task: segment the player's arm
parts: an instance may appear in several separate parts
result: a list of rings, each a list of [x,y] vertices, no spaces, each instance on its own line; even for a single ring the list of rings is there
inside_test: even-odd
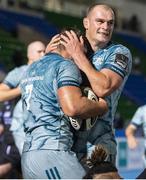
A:
[[[2,164],[0,166],[0,178],[4,178],[6,174],[7,175],[9,173],[12,168],[12,165],[9,161],[8,163]]]
[[[136,141],[135,133],[137,129],[135,125],[131,124],[129,124],[125,131],[126,137],[127,137],[127,141],[129,148],[133,149],[136,148],[137,144],[137,139]]]
[[[84,63],[81,70],[85,73],[88,78],[88,79],[93,90],[99,97],[104,97],[110,94],[118,88],[121,84],[123,80],[122,77],[113,71],[109,69],[102,69],[100,72],[93,68],[92,66],[85,56],[82,58],[84,59]]]
[[[99,97],[104,97],[110,94],[116,89],[120,86],[123,80],[121,76],[113,71],[109,69],[102,69],[100,72],[95,69],[85,55],[83,49],[83,41],[81,37],[80,41],[79,41],[74,32],[67,32],[68,37],[61,35],[61,37],[63,40],[61,43],[65,46],[67,50],[74,60],[77,65],[86,75],[87,76],[93,90]]]
[[[12,89],[7,85],[3,83],[1,83],[0,86],[0,102],[7,101],[7,100],[11,100],[19,96],[20,96],[21,92],[19,88],[19,87]]]
[[[83,95],[79,87],[73,86],[64,86],[58,89],[58,95],[60,104],[62,109],[65,114],[71,117],[80,118],[85,118],[94,117],[100,115],[102,115],[107,112],[108,108],[106,101],[100,98],[99,97],[99,101],[96,102],[88,99],[87,97],[83,96]]]
[[[3,124],[0,124],[0,137],[4,131],[4,127]]]
[[[45,53],[48,53],[56,49],[59,43],[60,39],[60,35],[58,34],[54,36],[53,36],[49,43],[48,44],[46,48]]]

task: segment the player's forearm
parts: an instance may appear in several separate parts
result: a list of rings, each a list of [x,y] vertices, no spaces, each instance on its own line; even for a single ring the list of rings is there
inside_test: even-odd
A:
[[[126,137],[129,138],[133,138],[135,133],[135,129],[134,129],[129,126],[128,126],[125,131]]]
[[[7,100],[11,100],[19,96],[21,95],[19,94],[21,94],[19,89],[17,87],[16,89],[4,90],[0,90],[0,102],[7,101]]]
[[[102,72],[99,72],[92,67],[88,67],[87,69],[86,67],[86,71],[84,71],[86,75],[87,76],[90,83],[91,87],[98,97],[105,97],[110,94],[112,94],[110,93],[114,90],[111,87],[111,83],[109,78],[105,76]]]
[[[107,105],[106,101],[100,98],[99,97],[99,101],[98,101],[96,96],[90,88],[85,88],[82,93],[79,87],[73,86],[66,86],[58,89],[58,95],[60,103],[60,105],[62,109],[65,114],[71,117],[76,117],[85,118],[94,117],[100,115],[101,115],[106,112],[108,108]]]
[[[107,112],[108,109],[106,101],[100,99],[98,102],[96,102],[92,100],[87,99],[86,97],[82,97],[78,102],[76,101],[74,112],[74,114],[72,114],[68,115],[76,118],[88,118],[93,117],[100,116]]]
[[[127,132],[129,133],[126,133],[126,136],[129,140],[135,138],[134,134],[130,132],[131,133]]]
[[[104,97],[110,94],[114,90],[111,87],[111,82],[109,78],[104,74],[103,73],[98,71],[92,66],[90,62],[86,57],[84,54],[79,54],[81,55],[77,54],[74,56],[74,60],[77,65],[86,75],[90,83],[93,90],[99,98],[100,97]]]
[[[130,149],[133,149],[137,147],[137,141],[135,135],[134,137],[135,132],[134,129],[133,129],[130,127],[129,126],[127,130],[126,128],[126,134],[128,146]]]

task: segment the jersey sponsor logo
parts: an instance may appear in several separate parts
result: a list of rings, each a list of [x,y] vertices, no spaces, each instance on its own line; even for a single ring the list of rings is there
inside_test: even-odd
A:
[[[43,80],[44,78],[44,76],[36,76],[34,77],[30,77],[26,79],[23,79],[21,82],[21,84],[28,82],[35,81]]]
[[[123,69],[127,69],[128,63],[128,57],[124,56],[126,55],[120,54],[116,54],[115,61],[115,63],[122,67]]]
[[[100,65],[102,65],[104,61],[104,59],[100,57],[94,57],[93,60],[93,64]]]

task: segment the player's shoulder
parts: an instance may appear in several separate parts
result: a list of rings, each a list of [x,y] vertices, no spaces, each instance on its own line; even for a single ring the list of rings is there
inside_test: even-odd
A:
[[[144,105],[143,105],[139,107],[138,106],[138,110],[145,111],[146,111],[146,104]]]
[[[28,68],[28,65],[21,65],[23,66],[16,67],[12,70],[10,71],[13,72],[21,72],[22,73],[24,71]]]
[[[59,60],[57,64],[58,66],[58,67],[62,69],[62,68],[65,69],[70,69],[70,71],[75,70],[73,69],[78,69],[77,66],[73,61],[74,60],[68,59],[63,59],[65,58],[61,59],[60,58],[60,62]]]
[[[50,53],[46,54],[43,58],[44,61],[48,60],[46,61],[49,63],[56,64],[56,66],[69,65],[74,65],[75,63],[70,59],[65,58],[62,56],[56,53]]]
[[[19,82],[19,79],[23,76],[21,75],[25,73],[27,69],[27,65],[22,65],[24,66],[16,67],[10,71],[8,73],[5,79],[7,81],[9,81],[10,79],[13,80],[11,79],[15,80],[18,80]]]
[[[130,54],[131,56],[131,53],[129,49],[129,48],[122,44],[113,42],[109,45],[108,49],[109,47],[109,50],[114,52],[117,53],[128,54],[126,55]]]

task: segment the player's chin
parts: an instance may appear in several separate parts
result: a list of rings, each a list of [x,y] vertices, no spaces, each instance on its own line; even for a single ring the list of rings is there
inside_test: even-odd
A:
[[[110,40],[112,38],[108,35],[102,34],[98,34],[98,42],[107,44]]]

